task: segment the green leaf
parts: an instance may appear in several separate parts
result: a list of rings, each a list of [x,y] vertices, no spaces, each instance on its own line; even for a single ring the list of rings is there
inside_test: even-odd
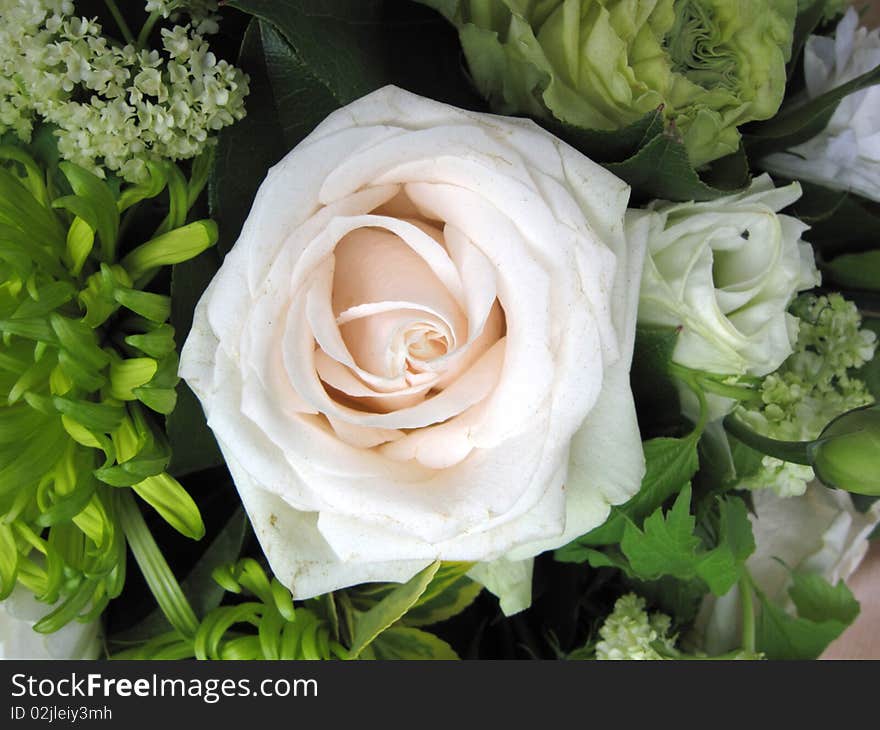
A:
[[[860,610],[858,602],[844,582],[841,581],[834,587],[820,575],[812,573],[798,572],[793,575],[793,584],[788,591],[801,618],[816,622],[832,619],[848,625],[856,619]]]
[[[754,551],[755,545],[746,508],[743,502],[737,498],[719,499],[718,544],[709,551],[703,551],[701,539],[695,534],[696,520],[690,511],[691,488],[689,484],[681,491],[670,510],[665,515],[660,508],[646,519],[641,530],[632,522],[626,523],[620,547],[628,562],[626,572],[641,580],[654,581],[667,576],[684,581],[701,579],[715,595],[724,595],[741,576],[746,558]],[[594,566],[598,559],[592,552],[587,557]],[[618,559],[612,562],[613,567],[621,567]]]
[[[787,75],[790,80],[798,67],[802,52],[807,39],[818,27],[824,16],[828,0],[814,0],[808,6],[798,12],[795,24],[791,53],[787,68]]]
[[[215,272],[222,257],[229,251],[237,238],[259,187],[269,168],[277,162],[288,149],[284,141],[270,81],[267,74],[259,22],[250,21],[246,31],[237,64],[250,78],[246,118],[220,131],[211,177],[208,183],[210,213],[218,223],[220,238],[218,245],[219,258],[213,262]],[[174,287],[174,296],[193,296],[185,288]],[[190,265],[182,265],[187,271]],[[203,288],[195,294],[200,295]]]
[[[661,108],[647,114],[635,122],[623,128],[611,131],[580,128],[554,119],[541,119],[538,123],[594,161],[600,163],[612,163],[630,158],[649,142],[662,133],[665,124]]]
[[[762,652],[770,659],[815,659],[849,626],[859,613],[859,604],[843,581],[833,586],[818,575],[802,573],[792,573],[793,583],[789,591],[799,615],[795,618],[758,591],[761,609],[756,626],[756,640],[757,650]]]
[[[687,485],[679,494],[666,516],[659,509],[645,520],[643,530],[627,522],[620,546],[636,575],[646,579],[656,579],[665,574],[686,580],[694,577],[700,540],[694,535],[695,519],[690,512],[691,487]]]
[[[706,201],[729,195],[734,191],[712,187],[701,180],[699,176],[690,163],[687,151],[682,142],[670,134],[665,133],[655,137],[637,153],[623,162],[606,164],[607,169],[630,184],[638,194],[631,204],[654,198],[675,201]]]
[[[679,333],[676,328],[645,325],[637,325],[635,344],[630,380],[634,396],[640,412],[640,427],[660,433],[667,433],[681,419],[679,398],[675,382],[668,372]]]
[[[417,574],[406,583],[395,588],[391,593],[365,613],[358,614],[355,619],[353,641],[349,656],[354,659],[384,631],[399,620],[418,601],[441,566],[440,561],[436,561]]]
[[[195,636],[199,623],[192,609],[150,532],[131,493],[126,490],[119,490],[114,492],[116,499],[116,511],[122,528],[143,575],[159,606],[173,627],[186,637],[191,638]]]
[[[458,562],[443,562],[423,594],[401,620],[402,624],[415,627],[424,626],[446,620],[458,614],[470,605],[482,591],[482,585],[468,578],[466,574],[473,564]]]
[[[116,288],[113,294],[114,298],[118,303],[152,322],[163,323],[168,319],[171,309],[171,302],[168,296],[126,288]]]
[[[248,527],[248,522],[243,509],[239,507],[212,541],[188,575],[181,583],[181,589],[193,608],[197,616],[204,617],[212,610],[219,606],[226,590],[214,580],[213,573],[217,568],[236,562],[241,552]],[[135,626],[121,634],[117,634],[113,638],[122,642],[137,641],[144,641],[168,631],[171,627],[161,610],[156,609]]]
[[[880,291],[880,249],[858,254],[844,254],[821,265],[822,271],[839,287],[876,291]]]
[[[618,543],[623,538],[625,525],[629,521],[639,526],[645,518],[660,507],[666,500],[681,490],[683,485],[690,481],[699,466],[695,439],[688,438],[681,439],[657,438],[643,444],[646,461],[646,472],[639,490],[633,498],[619,508],[615,508],[606,523],[556,551],[556,559],[565,562],[582,562],[585,557],[581,549],[585,547]]]
[[[809,224],[811,228],[804,233],[804,238],[812,244],[822,259],[829,260],[845,253],[855,253],[875,249],[880,238],[880,211],[877,204],[845,191],[832,190],[816,184],[800,181],[803,195],[787,211]],[[845,236],[840,235],[841,230],[847,231]]]
[[[879,66],[805,103],[784,103],[780,111],[772,119],[750,126],[744,138],[749,159],[757,159],[774,152],[788,149],[810,139],[825,129],[841,100],[850,94],[880,82],[880,66]]]
[[[377,660],[456,660],[460,658],[449,644],[434,635],[416,628],[400,626],[393,626],[385,631],[374,640],[370,646],[373,656]]]

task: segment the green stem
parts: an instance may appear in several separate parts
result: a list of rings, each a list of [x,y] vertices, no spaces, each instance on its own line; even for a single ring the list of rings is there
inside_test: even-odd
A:
[[[192,608],[154,539],[129,489],[118,489],[117,503],[120,522],[128,543],[145,579],[161,610],[171,625],[187,638],[193,638],[198,628],[199,622]]]
[[[744,573],[739,581],[739,588],[742,611],[742,649],[751,654],[756,654],[756,633],[753,590],[751,585],[751,581],[747,573]]]
[[[811,466],[812,462],[809,455],[809,447],[812,442],[808,441],[802,442],[782,441],[763,436],[754,431],[732,414],[724,418],[724,427],[731,435],[748,446],[760,452],[783,461]]]
[[[115,0],[104,0],[105,4],[117,25],[124,38],[127,43],[131,44],[135,44],[134,36],[117,5]]]
[[[137,38],[136,44],[138,48],[144,48],[155,25],[162,16],[160,12],[156,11],[152,11],[143,25]]]

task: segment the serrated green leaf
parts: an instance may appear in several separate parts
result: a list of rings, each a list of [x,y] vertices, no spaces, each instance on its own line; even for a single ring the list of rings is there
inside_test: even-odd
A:
[[[632,201],[636,203],[652,198],[674,201],[703,201],[712,200],[731,194],[735,190],[715,188],[705,183],[691,165],[687,151],[682,142],[670,134],[665,133],[655,137],[633,156],[621,162],[606,164],[607,169],[630,184],[638,194]]]
[[[430,633],[411,627],[395,626],[386,630],[373,641],[370,647],[376,660],[456,660],[460,658],[449,644]]]
[[[639,526],[645,518],[657,509],[669,498],[681,490],[697,471],[699,465],[696,444],[693,439],[656,438],[643,444],[646,462],[646,472],[639,490],[634,497],[613,512],[606,523],[555,552],[556,559],[565,562],[581,562],[584,557],[579,547],[594,546],[618,543],[622,538],[627,520]]]
[[[642,530],[631,523],[626,524],[621,542],[621,548],[637,576],[646,579],[656,579],[665,574],[686,580],[694,577],[700,540],[694,534],[695,520],[690,511],[691,489],[689,485],[681,490],[672,507],[665,515],[659,509],[646,519]]]
[[[406,583],[395,588],[391,593],[365,613],[358,614],[355,618],[353,642],[350,651],[350,657],[354,659],[384,631],[399,620],[416,602],[424,592],[441,565],[440,561],[435,561],[417,574]]]

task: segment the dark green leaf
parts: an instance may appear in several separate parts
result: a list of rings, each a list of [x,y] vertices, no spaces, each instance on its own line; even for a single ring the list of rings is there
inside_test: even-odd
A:
[[[557,560],[564,562],[583,562],[582,547],[612,544],[619,542],[623,538],[625,524],[630,521],[638,526],[649,515],[656,510],[669,498],[678,492],[692,477],[699,467],[696,445],[693,439],[657,438],[643,444],[646,461],[646,472],[639,490],[631,500],[613,511],[606,523],[557,551],[555,555]]]
[[[880,82],[880,66],[879,66],[803,104],[796,103],[784,104],[779,113],[771,119],[749,127],[748,134],[744,136],[747,151],[750,159],[756,159],[774,152],[788,149],[810,139],[822,131],[827,125],[841,100],[848,95],[862,89]]]
[[[713,200],[732,193],[732,191],[715,188],[703,182],[690,163],[687,152],[682,142],[670,134],[665,133],[655,137],[635,155],[622,162],[605,165],[607,169],[630,184],[639,195],[633,199],[637,203],[652,198],[676,201],[700,201]]]
[[[768,659],[816,659],[833,640],[837,638],[859,613],[858,603],[842,580],[834,587],[819,576],[795,572],[792,576],[794,582],[789,592],[796,605],[799,615],[793,616],[758,592],[761,608],[756,625],[757,649],[766,654]]]
[[[849,289],[859,289],[873,291],[880,291],[880,249],[857,254],[844,254],[822,264],[822,272],[837,286]],[[825,279],[826,285],[830,283]]]
[[[354,635],[350,655],[354,659],[383,632],[400,619],[420,598],[440,567],[440,562],[436,561],[417,574],[406,583],[397,587],[386,597],[366,612],[356,616],[354,624]]]

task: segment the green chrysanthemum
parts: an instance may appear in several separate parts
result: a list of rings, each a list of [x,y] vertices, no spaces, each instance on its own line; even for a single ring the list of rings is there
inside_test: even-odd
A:
[[[177,359],[173,329],[168,323],[170,298],[141,290],[161,266],[188,259],[216,241],[216,226],[209,220],[184,225],[186,214],[204,183],[206,167],[200,162],[189,185],[176,167],[151,163],[149,183],[115,192],[109,184],[71,163],[60,163],[60,175],[46,172],[17,147],[0,147],[0,414],[0,598],[7,596],[18,581],[55,609],[35,627],[49,633],[72,619],[96,616],[123,586],[126,542],[117,517],[117,501],[129,487],[183,534],[198,539],[204,530],[197,507],[180,485],[165,471],[171,452],[154,414],[168,414],[175,405]],[[121,257],[119,249],[120,214],[167,189],[172,210],[153,237]]]
[[[496,0],[420,0],[441,12],[457,26],[475,83],[497,111],[554,117],[568,124],[587,129],[613,130],[627,126],[661,106],[682,137],[692,163],[698,166],[738,150],[741,123],[772,117],[782,101],[786,79],[785,68],[792,42],[798,0]]]

